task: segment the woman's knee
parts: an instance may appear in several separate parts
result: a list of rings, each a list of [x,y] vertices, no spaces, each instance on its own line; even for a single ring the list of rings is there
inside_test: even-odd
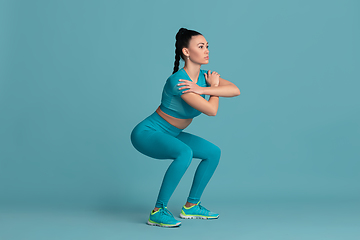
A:
[[[193,156],[193,152],[191,148],[189,147],[184,147],[179,153],[177,158],[174,160],[180,162],[184,165],[183,166],[187,168],[191,164]]]
[[[216,162],[216,164],[219,162],[221,154],[221,150],[218,146],[213,144],[211,148],[209,150],[210,157],[212,160],[212,161]]]

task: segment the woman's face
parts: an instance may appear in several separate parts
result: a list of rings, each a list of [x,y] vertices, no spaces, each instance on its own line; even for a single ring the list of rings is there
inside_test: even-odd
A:
[[[195,35],[197,36],[192,36],[192,37],[189,42],[189,47],[187,48],[183,48],[183,52],[186,60],[188,58],[185,56],[189,56],[190,60],[195,63],[202,64],[207,64],[209,61],[209,55],[208,44],[204,36],[202,35]]]

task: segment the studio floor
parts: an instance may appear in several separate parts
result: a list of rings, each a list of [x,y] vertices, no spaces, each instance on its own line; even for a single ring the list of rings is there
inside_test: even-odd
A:
[[[220,214],[219,220],[179,219],[180,209],[168,204],[168,208],[183,224],[177,228],[166,228],[146,225],[150,210],[138,204],[124,208],[84,210],[45,208],[2,208],[0,212],[0,239],[5,240],[83,240],[143,239],[231,239],[256,240],[360,240],[360,204],[358,200],[346,201],[262,201],[244,201],[225,205],[212,202],[204,206]]]

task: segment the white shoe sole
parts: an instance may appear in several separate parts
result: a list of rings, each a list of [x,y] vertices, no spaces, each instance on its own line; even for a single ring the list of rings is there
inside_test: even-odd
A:
[[[180,212],[180,217],[186,219],[215,219],[219,218],[219,214],[217,217],[205,217],[190,215],[186,215],[186,216],[181,213]]]
[[[147,223],[149,225],[163,227],[179,227],[181,224],[181,222],[180,222],[175,225],[162,225],[157,223],[153,223],[148,220]]]

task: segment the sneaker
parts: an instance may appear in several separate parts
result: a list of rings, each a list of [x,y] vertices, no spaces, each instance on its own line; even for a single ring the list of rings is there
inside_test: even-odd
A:
[[[148,220],[147,224],[155,226],[166,227],[178,227],[181,225],[181,221],[176,220],[172,214],[166,207],[162,208],[159,208],[159,210],[155,212],[152,211]]]
[[[204,207],[200,205],[200,200],[197,204],[190,207],[189,208],[184,205],[180,214],[181,219],[182,218],[191,219],[217,219],[219,216],[219,214],[215,213],[210,211]]]

